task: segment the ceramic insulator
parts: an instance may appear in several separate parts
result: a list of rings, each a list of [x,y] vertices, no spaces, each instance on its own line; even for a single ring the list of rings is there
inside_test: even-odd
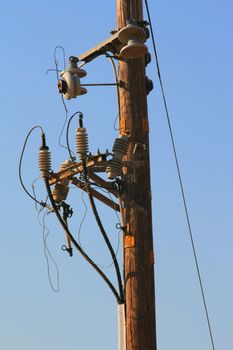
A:
[[[43,148],[41,150],[40,148],[38,160],[39,164],[39,169],[41,173],[42,178],[44,178],[48,177],[49,173],[51,170],[51,154],[48,148]]]
[[[70,160],[65,160],[60,166],[59,171],[63,171],[67,169],[67,168],[73,164],[74,163]],[[62,185],[63,183],[66,187],[67,186],[69,185],[69,181],[71,180],[67,179],[63,179],[62,181]]]
[[[69,191],[69,187],[61,183],[57,183],[54,187],[52,194],[53,198],[56,203],[60,203],[66,199]]]
[[[88,153],[89,146],[88,145],[88,135],[86,131],[86,128],[80,127],[76,129],[76,151],[79,156],[79,157],[81,160],[86,158]]]
[[[113,150],[114,154],[112,159],[110,160],[106,170],[108,178],[113,179],[122,174],[122,160],[124,156],[127,152],[129,145],[129,141],[127,136],[126,135],[122,135],[118,138],[116,138],[113,146]]]
[[[107,175],[109,179],[114,179],[122,174],[122,161],[113,158],[113,159],[110,160],[108,165],[106,169]]]
[[[114,158],[122,159],[123,157],[127,152],[129,145],[129,141],[127,136],[123,135],[120,137],[115,139],[114,145],[113,146]]]

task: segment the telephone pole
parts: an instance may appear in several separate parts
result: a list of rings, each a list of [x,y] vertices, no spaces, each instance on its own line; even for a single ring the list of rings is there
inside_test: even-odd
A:
[[[156,350],[155,300],[154,283],[154,261],[152,227],[151,198],[150,175],[149,146],[149,130],[146,87],[145,62],[144,58],[137,58],[139,59],[119,60],[119,81],[121,82],[120,95],[120,134],[125,134],[129,136],[131,141],[125,160],[127,166],[123,169],[124,175],[123,179],[124,183],[124,188],[128,196],[133,202],[137,204],[145,210],[140,210],[129,203],[124,204],[123,213],[123,221],[126,228],[126,232],[124,238],[124,268],[126,303],[126,350]],[[118,30],[125,26],[127,20],[143,21],[143,9],[142,0],[116,0],[117,6],[117,22]]]

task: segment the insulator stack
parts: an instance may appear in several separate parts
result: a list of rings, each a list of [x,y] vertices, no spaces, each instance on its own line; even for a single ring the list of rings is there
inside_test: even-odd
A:
[[[44,147],[45,148],[41,148],[39,152],[38,162],[39,164],[39,169],[41,173],[42,178],[47,178],[49,175],[50,170],[51,172],[51,154],[48,148]]]
[[[53,191],[52,190],[52,195],[54,200],[57,204],[63,202],[61,201],[65,201],[68,195],[69,189],[69,182],[70,180],[66,178],[65,178],[55,185]],[[74,163],[70,160],[65,160],[60,166],[59,171],[63,171],[67,169],[69,166],[73,164]]]
[[[86,128],[80,127],[76,129],[76,151],[79,156],[80,159],[82,160],[87,158],[88,150],[89,150],[88,139],[88,135],[86,131]]]
[[[108,178],[113,179],[122,174],[122,161],[124,156],[127,152],[129,145],[129,141],[127,135],[123,135],[118,138],[116,138],[113,146],[113,150],[114,154],[112,159],[110,160],[106,170]]]
[[[67,168],[73,164],[74,163],[70,160],[65,160],[60,166],[59,171],[63,171],[67,169]],[[64,185],[68,186],[69,184],[69,179],[63,179],[62,182]]]
[[[69,187],[68,186],[63,184],[64,183],[57,183],[54,187],[53,192],[52,190],[52,195],[55,202],[59,204],[60,203],[66,199],[69,191]]]
[[[120,159],[122,160],[124,155],[126,154],[129,146],[129,141],[127,136],[123,135],[120,137],[115,139],[114,145],[113,146],[114,158]]]

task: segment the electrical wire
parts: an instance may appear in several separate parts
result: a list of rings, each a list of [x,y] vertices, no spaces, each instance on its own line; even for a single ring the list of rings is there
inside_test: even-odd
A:
[[[75,247],[84,258],[98,273],[103,279],[109,287],[113,293],[116,298],[117,302],[120,304],[124,301],[118,293],[116,289],[104,273],[85,252],[74,238],[72,234],[70,232],[67,226],[64,222],[60,214],[55,202],[54,201],[48,180],[46,177],[45,182],[45,183],[48,195],[52,206],[58,219],[64,230],[65,230],[71,241]]]
[[[38,180],[42,180],[42,178],[41,177],[37,177],[32,183],[31,185],[34,198],[37,199],[35,188],[35,184]],[[51,210],[52,209],[48,206],[47,202],[48,198],[48,195],[45,201],[42,202],[46,205],[41,207],[45,208],[43,207],[46,207],[50,212]],[[38,208],[38,204],[36,201],[35,204],[35,208],[37,212],[41,209]]]
[[[153,29],[148,2],[149,1],[145,0],[145,4],[148,18],[149,24],[151,31],[152,41],[157,68],[157,72],[163,99],[166,115],[167,122],[174,156],[176,165],[177,172],[179,180],[180,187],[185,213],[192,249],[196,268],[203,302],[209,333],[212,346],[212,349],[215,350],[215,347],[210,319],[208,310],[206,300],[204,289],[201,276],[199,264],[196,252],[192,230],[191,223],[189,215],[184,187],[176,149],[175,141],[172,128],[166,97],[161,76],[160,66],[157,52],[154,34]]]
[[[69,112],[65,102],[64,98],[62,94],[60,94],[61,99],[65,112],[65,120],[62,127],[58,140],[58,142],[59,146],[65,149],[67,149],[67,147],[66,146],[62,144],[61,139],[65,129],[66,123],[67,125],[68,116]],[[59,61],[57,60],[57,56],[56,53],[58,49],[61,49],[63,53],[63,59],[64,71],[66,67],[65,56],[65,51],[63,47],[61,46],[56,46],[54,50],[54,61],[56,74],[57,78],[57,82],[59,79],[59,73],[58,75],[59,69],[58,70]]]
[[[94,199],[90,191],[87,191],[89,198],[92,210],[97,223],[101,233],[108,248],[110,253],[113,260],[114,265],[116,272],[118,284],[119,289],[120,293],[121,300],[124,300],[124,294],[122,280],[118,262],[114,251],[112,246],[110,242],[106,232],[101,221],[98,211],[95,204]]]
[[[20,183],[23,189],[28,196],[34,201],[38,204],[44,207],[46,207],[46,203],[42,202],[43,201],[39,201],[34,197],[36,196],[31,195],[31,194],[26,188],[23,181],[22,176],[22,163],[25,150],[28,140],[32,132],[36,129],[40,129],[43,134],[43,130],[41,126],[39,125],[37,125],[32,128],[31,128],[26,137],[24,142],[20,157],[19,163],[18,172]]]
[[[37,199],[36,196],[35,188],[35,184],[40,178],[41,180],[41,177],[37,177],[33,182],[31,185],[33,193],[33,197],[36,199]],[[35,203],[35,208],[37,212],[39,211],[38,207],[38,203],[37,202],[33,202]]]
[[[64,70],[66,65],[65,53],[65,49],[61,46],[56,46],[54,49],[54,59],[57,75],[57,81],[59,78],[58,71],[57,67],[58,69],[58,63],[59,63],[57,59],[57,50],[60,49],[62,51],[63,55],[63,62]]]
[[[83,217],[79,226],[78,233],[78,242],[81,247],[82,247],[81,238],[81,229],[82,227],[87,214],[87,207],[86,203],[84,199],[84,193],[83,191],[81,196],[85,209]],[[113,260],[112,259],[111,263],[107,264],[108,265],[104,265],[97,263],[96,264],[97,266],[104,269],[109,268],[114,264]],[[117,256],[119,251],[120,241],[120,237],[119,237],[121,229],[118,233],[118,238],[117,247],[115,253],[116,258]],[[76,189],[77,189],[77,187],[73,187]],[[105,192],[107,192],[106,190]]]
[[[81,230],[84,222],[86,218],[87,212],[87,207],[86,203],[84,199],[84,193],[83,191],[81,197],[85,208],[84,213],[84,214],[80,223],[78,231],[78,242],[80,245],[81,246],[82,246],[81,241]]]
[[[95,184],[91,188],[96,187],[101,191],[106,194],[108,194],[109,198],[113,201],[114,201],[113,197],[112,197],[110,192],[106,189],[105,189],[99,185]],[[115,254],[116,258],[119,252],[120,244],[120,233],[122,229],[120,228],[119,228],[117,244],[117,246],[115,250]],[[117,228],[117,224],[118,225],[122,226],[120,224],[120,219],[117,211],[114,207],[114,211],[117,218],[118,224],[117,222],[116,226]],[[104,268],[108,268],[112,266],[113,264],[113,260],[110,264],[106,265],[102,265],[98,264],[99,267]],[[93,184],[91,183],[90,183],[91,185]]]
[[[67,124],[66,133],[66,139],[67,149],[69,153],[71,161],[72,161],[74,165],[80,173],[81,173],[79,169],[76,166],[75,162],[76,156],[75,158],[74,153],[71,151],[69,141],[69,130],[70,124],[72,120],[76,115],[80,115],[81,116],[83,115],[82,112],[78,111],[74,113],[69,119]],[[73,153],[73,156],[72,154]]]
[[[118,118],[120,118],[121,109],[120,96],[120,90],[119,81],[117,73],[116,65],[112,57],[113,56],[107,55],[106,56],[110,61],[112,65],[115,81],[116,85],[117,99],[118,109],[118,113],[114,121],[114,126],[113,124],[114,130],[119,131],[119,128],[116,127],[116,122]]]
[[[118,229],[117,238],[117,247],[115,251],[115,255],[117,259],[117,257],[119,252],[120,244],[120,237],[121,229]],[[113,266],[114,262],[114,260],[113,260],[108,264],[104,265],[100,264],[97,264],[100,268],[107,269]]]
[[[103,226],[97,211],[94,201],[93,197],[88,190],[88,194],[93,212],[96,219],[98,225],[105,241],[108,248],[113,259],[114,264],[116,272],[118,284],[120,294],[120,298],[123,302],[124,298],[123,286],[122,284],[120,271],[118,263],[114,251],[106,233]],[[75,166],[74,157],[72,156],[70,147],[69,142],[69,130],[70,124],[73,118],[78,114],[81,116],[83,115],[82,112],[78,111],[73,114],[69,119],[68,124],[67,122],[66,137],[66,142],[68,151],[71,159]],[[83,177],[87,185],[90,185],[89,181],[85,175],[85,169],[83,174],[79,171]],[[113,66],[115,67],[114,63]],[[98,267],[97,264],[96,267]],[[116,74],[116,69],[115,72]],[[117,80],[117,75],[116,78]],[[82,250],[81,246],[80,247]]]
[[[42,234],[44,249],[44,253],[46,261],[47,272],[49,283],[51,287],[52,290],[56,293],[60,291],[60,285],[59,287],[60,281],[59,274],[59,270],[58,266],[53,257],[48,247],[47,243],[47,239],[49,235],[50,231],[49,230],[46,226],[45,221],[46,216],[48,215],[50,211],[48,210],[44,213],[43,218],[41,223],[40,219],[40,215],[42,212],[44,208],[42,206],[41,208],[38,212],[37,220],[39,224],[42,228]],[[50,263],[49,259],[51,260],[56,270],[56,288],[54,285],[52,281],[50,267]]]

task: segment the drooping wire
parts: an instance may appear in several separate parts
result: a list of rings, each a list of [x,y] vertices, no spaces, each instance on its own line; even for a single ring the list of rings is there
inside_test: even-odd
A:
[[[36,200],[37,199],[36,196],[35,188],[35,184],[40,178],[41,180],[41,177],[37,177],[33,182],[31,185],[33,194],[33,196]],[[34,204],[35,202],[35,208],[37,212],[39,211],[38,204],[35,200]]]
[[[210,338],[213,350],[215,350],[215,347],[210,319],[208,310],[206,300],[204,289],[201,276],[200,269],[195,246],[192,230],[191,223],[189,215],[184,187],[176,149],[175,141],[172,128],[169,111],[168,108],[167,101],[161,76],[160,66],[157,52],[155,40],[152,23],[150,13],[148,2],[149,1],[145,0],[145,4],[151,33],[153,47],[156,63],[158,77],[162,94],[163,101],[165,109],[166,116],[172,147],[176,165],[177,172],[179,180],[180,187],[185,213],[192,249],[198,278],[204,307]]]
[[[59,63],[57,59],[57,51],[59,48],[62,52],[63,56],[63,65],[65,70],[66,62],[65,53],[65,49],[61,46],[56,46],[54,49],[54,59],[57,75],[57,80],[59,79],[58,70],[58,63]]]
[[[123,300],[119,294],[114,286],[103,272],[94,262],[86,253],[74,238],[72,234],[70,232],[67,226],[63,220],[57,207],[55,202],[54,201],[50,187],[48,179],[46,177],[45,182],[45,183],[47,191],[51,204],[60,223],[66,232],[71,241],[75,247],[84,258],[98,273],[103,279],[109,287],[115,296],[118,303],[122,303],[124,301]]]
[[[117,246],[115,250],[115,255],[117,258],[118,252],[119,254],[120,242],[120,233],[122,229],[120,222],[121,222],[120,218],[116,209],[115,207],[114,210],[118,223],[117,221],[116,227],[118,230],[119,231],[118,234]],[[101,185],[93,184],[95,185],[91,187],[96,187],[101,191],[109,196],[109,199],[113,202],[114,202],[113,197],[112,198],[110,191],[106,189],[100,186]],[[112,261],[110,265],[97,265],[101,267],[107,268],[111,266],[112,266],[113,262]],[[119,229],[118,227],[119,225]]]
[[[44,208],[42,207],[38,212],[37,220],[39,224],[42,228],[42,234],[44,249],[44,253],[46,261],[47,272],[49,283],[51,287],[52,290],[56,293],[60,291],[60,283],[59,270],[58,266],[53,257],[48,247],[47,243],[47,239],[49,235],[50,231],[49,230],[46,226],[45,221],[46,216],[48,215],[50,211],[48,210],[44,213],[43,218],[41,223],[40,219],[40,215],[42,212]],[[50,259],[53,264],[56,270],[56,288],[54,285],[52,281],[50,267]]]
[[[108,248],[113,259],[116,272],[119,290],[120,295],[120,299],[123,301],[124,299],[123,286],[122,284],[120,271],[118,263],[113,249],[106,233],[103,226],[99,216],[98,213],[97,209],[95,205],[93,197],[89,190],[87,191],[90,201],[92,209],[98,225],[105,241]],[[70,150],[69,139],[69,130],[70,124],[73,118],[78,114],[82,117],[83,116],[81,112],[79,111],[75,113],[69,118],[69,120],[67,126],[66,135],[66,139],[67,147],[70,157],[74,164],[76,166]],[[85,182],[86,186],[90,186],[90,182],[85,174],[85,162],[84,164],[84,172],[82,173],[80,172],[82,177]]]
[[[32,183],[31,185],[34,198],[37,199],[35,187],[35,184],[37,181],[42,179],[41,177],[37,177]],[[51,210],[51,208],[49,208],[48,203],[47,205],[48,195],[46,199],[43,203],[45,203],[45,207],[46,206],[48,210]],[[38,204],[36,201],[35,204],[35,208],[37,212],[41,209],[38,208]],[[43,207],[44,209],[44,206]]]
[[[74,163],[76,156],[75,158],[74,154],[72,155],[73,151],[72,153],[69,142],[69,130],[70,124],[72,120],[76,115],[80,115],[81,116],[83,115],[82,112],[78,111],[74,113],[69,119],[67,124],[66,133],[66,143],[67,147],[66,147],[69,153],[70,157],[70,158],[73,162],[75,166],[75,161]]]
[[[64,99],[63,94],[60,94],[61,99],[65,112],[65,120],[62,127],[58,140],[58,142],[59,146],[65,149],[67,149],[67,147],[66,146],[62,144],[61,139],[65,129],[67,123],[68,117],[69,112]],[[64,71],[65,69],[66,64],[65,55],[65,51],[63,47],[61,46],[56,46],[54,50],[54,60],[55,68],[57,79],[58,82],[59,78],[59,73],[58,75],[59,69],[59,62],[57,58],[57,51],[58,49],[62,50],[63,55],[63,59]]]
[[[40,129],[43,134],[43,130],[41,126],[39,125],[37,125],[32,128],[31,128],[26,137],[24,142],[20,157],[18,171],[20,183],[23,189],[28,196],[36,203],[44,207],[46,206],[46,203],[39,201],[30,193],[29,192],[26,188],[23,181],[22,176],[22,163],[25,150],[28,140],[30,136],[35,129]]]
[[[83,203],[85,210],[84,208],[84,213],[78,229],[78,242],[80,245],[81,246],[82,246],[81,241],[81,233],[83,224],[86,218],[87,212],[87,207],[86,203],[84,199],[84,192],[82,192],[81,197]]]
[[[124,300],[124,294],[122,280],[118,262],[114,251],[107,234],[104,228],[101,220],[96,206],[92,195],[89,190],[88,193],[88,194],[92,210],[97,223],[101,233],[108,248],[111,256],[112,257],[116,273],[121,300]]]
[[[115,81],[116,85],[117,99],[118,109],[118,113],[114,121],[114,125],[113,126],[114,130],[119,131],[119,128],[116,127],[116,122],[120,116],[121,111],[120,94],[120,90],[119,81],[117,73],[116,65],[112,57],[113,56],[107,55],[106,56],[110,61],[112,65],[114,76]]]

